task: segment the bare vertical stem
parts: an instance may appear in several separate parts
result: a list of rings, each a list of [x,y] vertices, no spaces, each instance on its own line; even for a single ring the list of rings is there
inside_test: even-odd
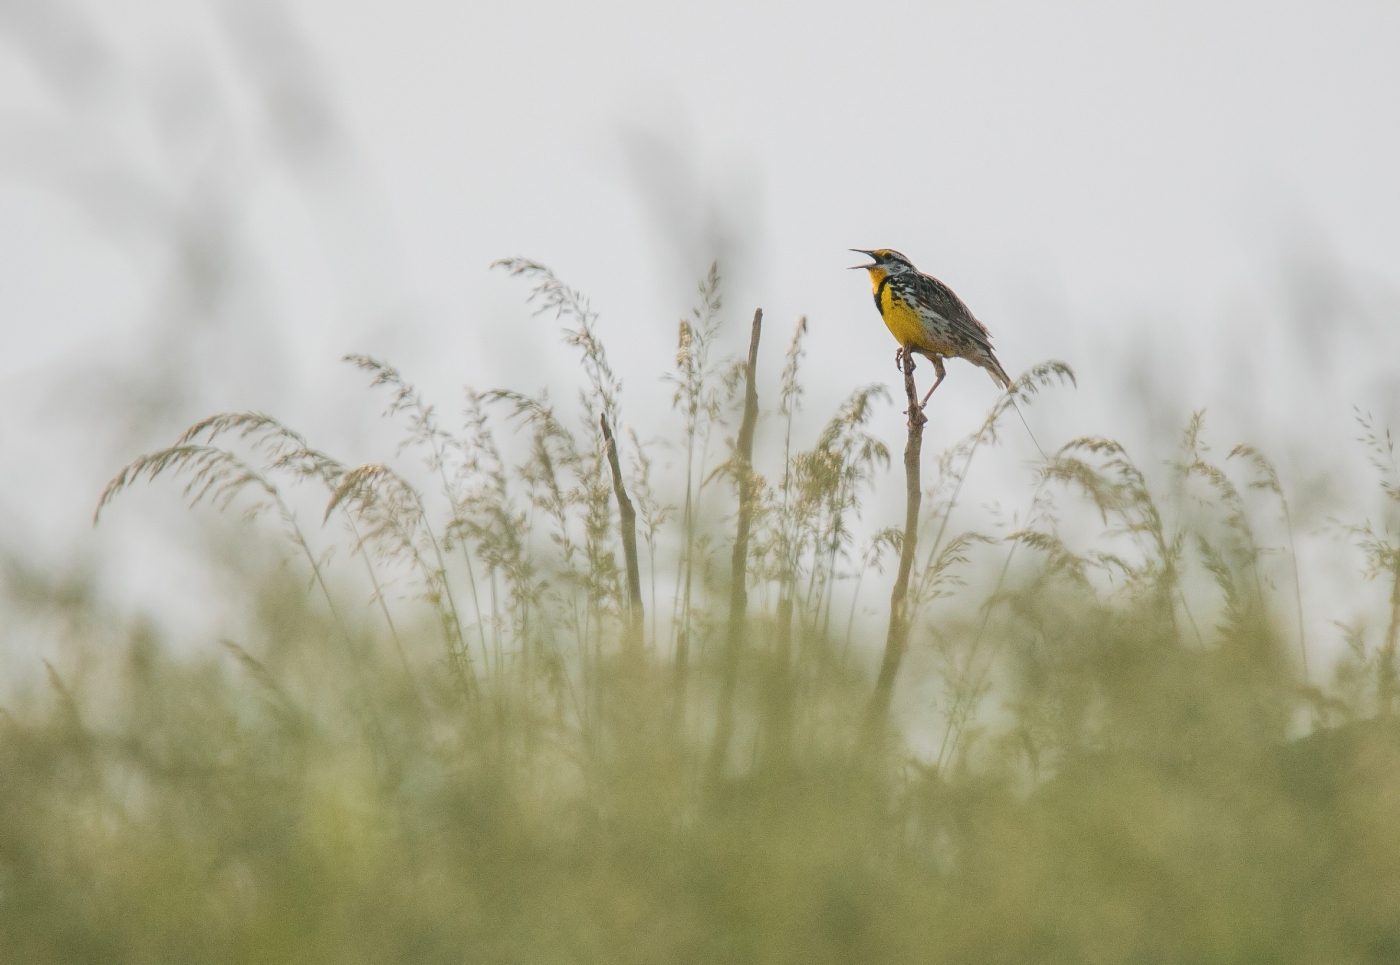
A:
[[[625,490],[616,443],[606,413],[601,413],[600,423],[612,476],[613,488],[619,507],[620,526],[628,583],[628,622],[627,645],[630,656],[637,657],[642,651],[644,616],[636,535],[636,515],[634,507]]]
[[[911,620],[908,610],[908,593],[911,573],[917,547],[917,538],[921,501],[921,483],[920,476],[922,437],[927,418],[920,407],[913,376],[914,364],[912,354],[906,351],[903,356],[904,385],[908,402],[908,435],[904,457],[906,476],[906,518],[898,572],[892,593],[886,646],[877,682],[868,707],[865,725],[865,744],[872,744],[881,738],[887,722],[896,678],[907,647]]]
[[[730,601],[715,737],[709,764],[709,773],[712,786],[721,775],[734,728],[734,698],[747,609],[747,563],[749,538],[755,499],[752,459],[753,442],[758,412],[758,398],[756,390],[756,365],[761,333],[762,308],[754,314],[746,371],[744,411],[736,446],[734,471],[739,495],[739,508],[736,533],[732,555]]]

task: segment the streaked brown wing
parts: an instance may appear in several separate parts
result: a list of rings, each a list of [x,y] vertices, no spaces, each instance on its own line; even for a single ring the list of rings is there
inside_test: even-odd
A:
[[[949,287],[933,277],[919,272],[914,280],[914,287],[920,302],[947,322],[954,340],[979,346],[991,354],[990,333],[972,314],[968,308]]]

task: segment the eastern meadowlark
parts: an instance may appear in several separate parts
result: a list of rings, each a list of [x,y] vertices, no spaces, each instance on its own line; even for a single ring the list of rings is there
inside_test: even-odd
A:
[[[851,249],[874,258],[873,264],[852,266],[870,271],[876,305],[885,323],[900,344],[895,363],[900,366],[905,352],[921,354],[932,362],[937,378],[920,404],[925,404],[945,377],[944,358],[964,358],[986,370],[1001,389],[1010,389],[1011,380],[999,363],[990,344],[991,335],[952,290],[932,276],[919,272],[903,254],[889,249],[866,250]]]

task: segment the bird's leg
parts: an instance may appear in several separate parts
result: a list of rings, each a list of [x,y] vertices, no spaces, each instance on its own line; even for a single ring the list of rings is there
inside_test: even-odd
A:
[[[904,347],[900,346],[896,351],[895,358],[897,371],[903,372],[903,359],[905,351]]]
[[[937,377],[935,381],[924,397],[920,405],[921,409],[926,406],[931,396],[945,378],[946,372],[941,356],[933,356],[932,360]]]

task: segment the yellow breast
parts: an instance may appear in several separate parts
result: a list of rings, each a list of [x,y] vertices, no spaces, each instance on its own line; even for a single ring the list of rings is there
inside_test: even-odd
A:
[[[928,340],[921,318],[916,310],[894,295],[893,286],[887,285],[881,291],[880,282],[887,276],[883,269],[871,268],[873,291],[879,295],[879,309],[882,317],[891,332],[901,345],[907,348],[913,346],[925,347]]]
[[[901,345],[907,348],[913,346],[923,346],[927,338],[921,317],[915,309],[892,294],[891,288],[887,286],[881,298],[881,313],[886,325]]]

